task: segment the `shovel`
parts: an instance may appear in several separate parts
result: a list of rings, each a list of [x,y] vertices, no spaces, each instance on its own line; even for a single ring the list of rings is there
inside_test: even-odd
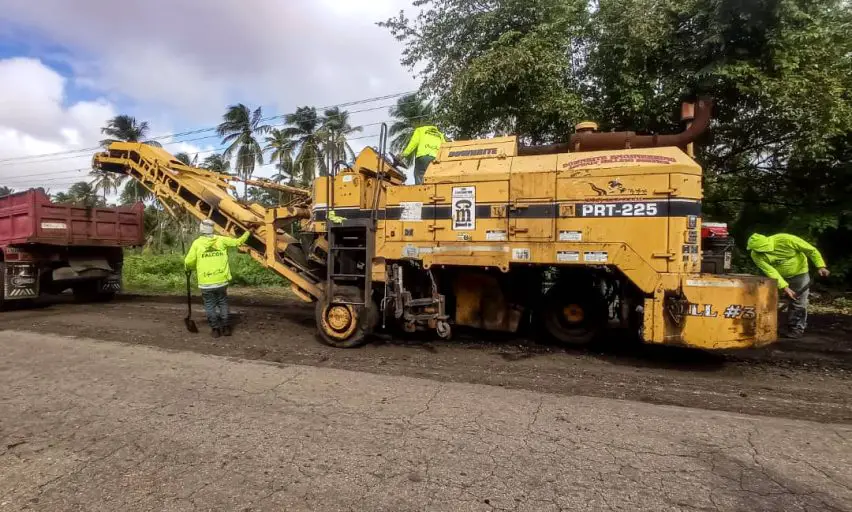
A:
[[[188,309],[187,316],[183,319],[187,330],[191,333],[199,333],[198,328],[196,324],[192,318],[191,297],[191,291],[190,278],[191,272],[187,271],[186,274],[187,303]]]
[[[191,333],[199,333],[198,328],[192,317],[191,298],[191,282],[190,284],[191,271],[185,271],[186,277],[186,282],[187,304],[188,309],[187,311],[187,315],[184,319],[184,323],[187,330]],[[181,247],[185,255],[186,252],[185,246],[182,236],[181,238]]]

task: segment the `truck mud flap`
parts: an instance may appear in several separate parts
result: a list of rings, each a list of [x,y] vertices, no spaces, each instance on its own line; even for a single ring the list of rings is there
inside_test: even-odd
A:
[[[39,293],[39,287],[37,270],[33,267],[29,265],[11,265],[7,264],[4,273],[3,300],[11,300],[30,299],[38,297]]]

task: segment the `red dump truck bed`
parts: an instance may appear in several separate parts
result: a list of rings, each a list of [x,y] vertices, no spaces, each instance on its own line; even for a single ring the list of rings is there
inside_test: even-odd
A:
[[[36,189],[0,197],[0,247],[19,244],[42,244],[68,246],[94,246],[123,247],[144,245],[144,211],[141,203],[131,207],[89,208],[65,204],[54,204],[43,191]]]

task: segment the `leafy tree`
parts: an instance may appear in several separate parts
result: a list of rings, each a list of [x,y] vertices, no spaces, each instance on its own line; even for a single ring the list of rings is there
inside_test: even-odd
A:
[[[298,142],[285,134],[283,130],[277,129],[272,129],[265,140],[266,144],[264,151],[270,152],[270,162],[274,162],[278,172],[271,178],[276,182],[280,183],[285,181],[289,184],[293,183],[297,178],[294,174],[295,169],[294,162],[294,153],[298,147]]]
[[[268,125],[261,124],[263,120],[261,106],[252,111],[245,105],[240,103],[229,107],[223,118],[223,122],[217,127],[217,133],[223,138],[222,144],[230,144],[224,153],[224,157],[229,159],[236,153],[236,161],[235,170],[242,179],[250,179],[253,174],[256,165],[264,165],[263,150],[256,137],[265,134],[272,128]],[[247,197],[247,185],[244,184],[244,197]]]
[[[339,156],[345,159],[354,159],[354,152],[351,146],[347,140],[348,137],[355,133],[359,133],[363,131],[363,127],[360,126],[352,127],[349,121],[349,112],[340,110],[339,107],[334,107],[325,111],[323,120],[322,129],[323,134],[327,141],[326,144],[325,153],[330,153],[330,147],[341,148],[343,154]]]
[[[576,72],[575,54],[588,17],[588,0],[496,0],[485,2],[471,2],[464,0],[417,0],[414,5],[421,8],[420,15],[410,20],[402,11],[399,16],[380,23],[405,45],[401,62],[412,69],[419,68],[425,93],[437,98],[436,105],[445,129],[462,138],[495,134],[518,133],[532,142],[546,142],[570,129],[572,121],[584,113],[581,94],[582,76]]]
[[[51,200],[55,203],[63,204],[68,203],[73,203],[73,199],[69,193],[61,191],[56,193],[51,196]]]
[[[179,152],[174,155],[177,160],[189,166],[195,167],[198,163],[198,156],[197,152],[192,158],[187,152]]]
[[[15,192],[14,189],[10,188],[6,186],[0,186],[0,197],[12,194]]]
[[[400,153],[404,150],[411,138],[415,129],[426,124],[433,123],[435,114],[432,103],[424,100],[417,94],[410,94],[397,99],[397,104],[389,109],[389,114],[393,118],[393,122],[389,129],[390,145],[390,150],[395,153]]]
[[[100,207],[105,205],[105,200],[99,196],[98,191],[90,182],[80,181],[71,185],[68,190],[65,197],[60,199],[68,199],[72,203],[88,207]]]
[[[140,201],[147,203],[154,199],[154,195],[137,180],[135,179],[131,179],[126,182],[120,196],[119,200],[121,204],[132,204]]]
[[[830,262],[852,254],[849,163],[852,127],[852,13],[847,0],[753,0],[596,0],[592,9],[586,0],[491,0],[483,3],[460,0],[415,0],[419,15],[410,19],[403,14],[381,23],[405,44],[402,63],[421,70],[424,92],[434,98],[437,113],[447,129],[461,137],[517,133],[526,144],[565,140],[576,122],[590,118],[598,121],[604,130],[633,130],[646,133],[679,131],[681,127],[674,113],[682,99],[707,94],[716,100],[714,126],[697,147],[697,157],[705,169],[705,218],[727,220],[741,243],[755,229],[765,232],[790,231],[807,237],[823,248]]]
[[[275,193],[269,190],[257,187],[250,187],[248,190],[248,200],[251,202],[257,203],[269,208],[278,206],[280,199]]]
[[[220,154],[214,154],[206,157],[202,163],[202,167],[208,170],[224,174],[230,174],[231,164],[229,159]]]
[[[119,141],[132,142],[142,142],[149,145],[160,147],[160,143],[154,140],[143,140],[147,137],[149,130],[149,126],[147,121],[138,122],[135,117],[127,115],[119,115],[107,121],[107,125],[101,128],[101,133],[110,137],[100,142],[101,146],[106,147],[113,142]]]
[[[126,177],[125,175],[105,171],[94,170],[89,173],[93,178],[91,185],[96,193],[101,193],[105,203],[108,194],[118,193]]]
[[[160,143],[154,140],[146,140],[149,130],[149,126],[147,121],[138,122],[135,117],[127,115],[118,115],[108,121],[106,126],[101,128],[101,133],[109,137],[100,142],[101,146],[105,148],[115,141],[136,142],[141,142],[152,146],[161,147]],[[97,190],[102,192],[104,200],[109,193],[118,192],[126,176],[106,172],[98,170],[93,170],[90,174],[94,179],[93,184]],[[141,185],[135,184],[135,180],[131,180],[124,188],[137,194],[145,190]]]
[[[287,115],[285,119],[288,126],[282,130],[283,136],[296,141],[300,150],[294,161],[294,175],[299,177],[303,185],[310,183],[317,175],[316,170],[322,176],[327,175],[327,167],[324,160],[324,136],[322,130],[323,120],[318,114],[315,107],[299,107],[294,114]]]

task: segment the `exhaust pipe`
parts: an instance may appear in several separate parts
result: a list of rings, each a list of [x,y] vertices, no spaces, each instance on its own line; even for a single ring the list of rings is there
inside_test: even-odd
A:
[[[675,146],[684,149],[706,131],[710,124],[713,100],[705,97],[698,100],[697,106],[690,103],[682,104],[681,119],[690,123],[682,133],[666,135],[639,135],[631,131],[601,133],[584,129],[572,134],[568,142],[541,146],[519,147],[518,156],[544,155],[569,152],[581,152]]]

